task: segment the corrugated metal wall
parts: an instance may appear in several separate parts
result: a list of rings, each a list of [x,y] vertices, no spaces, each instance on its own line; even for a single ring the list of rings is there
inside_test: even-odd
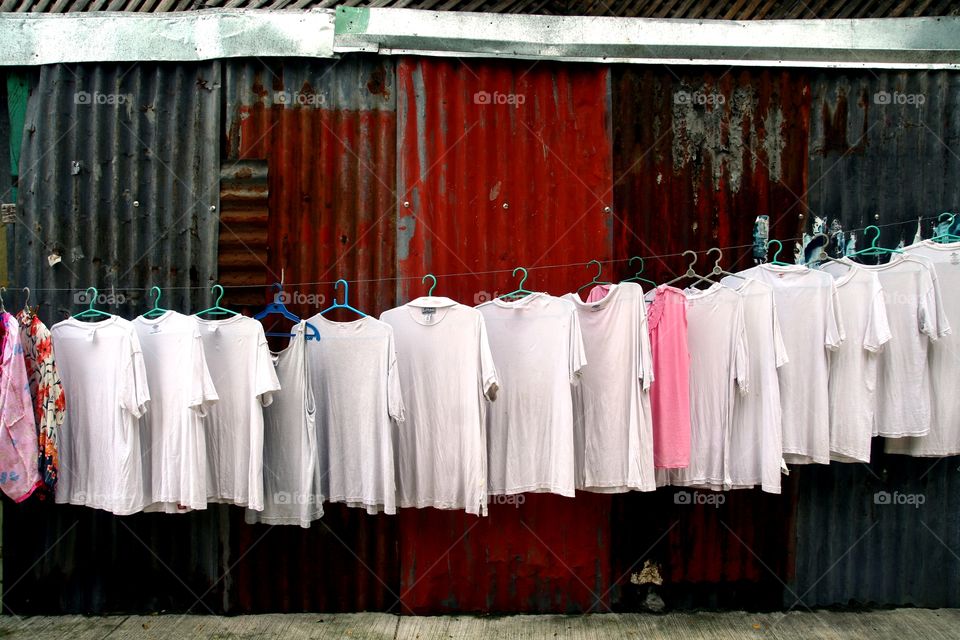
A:
[[[436,292],[473,305],[518,287],[510,273],[488,273],[523,266],[531,268],[526,288],[561,294],[589,281],[593,274],[582,267],[536,270],[540,266],[609,259],[611,250],[612,162],[610,139],[609,69],[599,66],[403,58],[397,64],[398,102],[399,193],[402,201],[398,224],[399,300],[405,301],[427,292],[420,280],[426,272],[463,275],[439,278]],[[551,495],[528,495],[523,505],[494,505],[489,520],[432,510],[404,510],[400,515],[401,586],[404,604],[413,611],[571,611],[604,610],[608,601],[610,496],[582,495],[575,500]]]
[[[66,289],[58,292],[38,291],[33,300],[49,305],[46,317],[59,319],[78,309],[69,290],[98,286],[102,293],[115,295],[109,310],[131,317],[149,307],[143,297],[152,284],[164,289],[166,307],[189,309],[208,299],[207,290],[190,291],[189,287],[208,286],[216,279],[220,94],[220,63],[198,65],[60,65],[41,68],[39,81],[30,98],[23,136],[19,197],[20,219],[16,225],[11,280],[36,287]]]
[[[751,243],[754,217],[769,213],[774,237],[794,237],[819,217],[849,229],[879,221],[886,245],[914,234],[917,218],[957,208],[960,75],[656,68],[348,56],[338,61],[226,61],[222,99],[217,65],[136,67],[128,73],[104,67],[42,69],[24,137],[22,212],[31,225],[17,223],[13,282],[43,286],[140,283],[167,273],[167,285],[208,281],[221,265],[224,278],[265,286],[285,272],[286,283],[351,279],[354,303],[373,314],[423,293],[422,274],[465,274],[440,278],[437,291],[471,304],[517,286],[504,269],[531,266],[530,287],[562,294],[590,279],[583,266],[539,270],[537,266],[611,259],[617,276],[628,274],[625,258]],[[194,610],[219,612],[380,609],[411,613],[462,611],[601,611],[644,608],[651,590],[673,607],[782,607],[858,603],[952,606],[958,604],[957,459],[909,462],[877,452],[874,464],[802,469],[785,479],[782,497],[734,491],[720,507],[676,505],[670,490],[648,495],[556,497],[530,494],[523,505],[493,505],[488,520],[432,510],[406,510],[394,518],[334,507],[310,530],[245,525],[240,510],[219,507],[181,519],[155,515],[119,519],[86,510],[30,504],[4,510],[6,601],[14,611]],[[160,168],[190,166],[191,183],[226,193],[218,248],[216,216],[186,200]],[[76,87],[103,91],[130,83],[138,108],[99,116],[69,102]],[[329,301],[330,285],[299,286],[292,305],[302,315]],[[877,490],[924,495],[923,507],[881,507],[872,500]],[[658,281],[683,268],[678,257],[647,261],[647,270]],[[168,203],[181,207],[194,232],[161,234],[173,224]],[[150,237],[161,239],[144,264],[120,277]],[[48,318],[69,307],[69,298],[46,294]],[[234,301],[252,305],[267,287],[233,291]],[[748,266],[748,249],[725,255],[727,267]],[[135,193],[154,193],[152,200],[129,212]],[[62,250],[62,265],[45,266],[52,247]],[[894,93],[925,96],[920,109]],[[177,95],[164,112],[154,96]],[[130,568],[147,577],[130,587]],[[662,585],[636,584],[657,575]],[[144,159],[147,146],[164,151]]]

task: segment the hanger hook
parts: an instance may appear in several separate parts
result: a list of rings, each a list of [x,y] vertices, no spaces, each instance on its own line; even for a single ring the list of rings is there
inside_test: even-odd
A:
[[[214,284],[212,287],[211,292],[218,293],[216,300],[214,304],[215,307],[219,307],[222,299],[224,295],[224,288],[218,284]]]
[[[628,261],[628,266],[632,265],[634,261],[639,260],[640,262],[640,267],[638,271],[634,274],[638,276],[643,273],[644,269],[644,259],[639,256],[633,256]]]
[[[422,278],[421,282],[424,284],[429,277],[433,282],[428,290],[427,296],[433,296],[433,291],[437,284],[437,278],[432,274],[428,273]]]
[[[870,225],[864,229],[864,235],[867,236],[867,233],[872,229],[877,233],[872,237],[870,247],[871,249],[875,249],[881,233],[879,228],[875,225]]]
[[[25,293],[24,308],[28,308],[29,299],[30,299],[31,292],[29,287],[23,287],[22,291]]]
[[[684,256],[688,255],[692,256],[692,260],[688,263],[687,273],[693,273],[694,271],[693,267],[697,262],[697,252],[690,250],[685,250],[682,255]]]
[[[937,220],[938,224],[941,224],[945,221],[943,216],[947,216],[947,220],[951,226],[955,219],[955,214],[948,212],[944,212],[939,215]]]
[[[154,308],[158,308],[160,299],[162,294],[161,289],[157,286],[153,286],[150,291],[151,296],[155,290],[156,292],[156,297],[154,300]]]
[[[335,292],[335,296],[336,296],[336,291],[342,283],[343,287],[343,300],[342,305],[349,305],[348,299],[349,285],[345,279],[338,279],[334,285]],[[334,300],[336,303],[336,298]]]
[[[588,262],[586,266],[588,267],[592,264],[597,264],[597,272],[593,278],[593,282],[598,282],[601,276],[602,272],[602,265],[599,260],[594,259]]]
[[[523,291],[526,280],[527,280],[528,274],[526,269],[522,267],[518,267],[513,270],[512,275],[514,277],[516,277],[518,271],[522,272],[523,276],[519,284],[518,289]]]
[[[778,262],[778,257],[783,247],[781,241],[775,239],[771,239],[767,241],[767,248],[769,249],[770,245],[775,243],[777,248],[770,262]]]
[[[713,266],[714,271],[720,272],[720,263],[723,257],[723,251],[718,247],[713,247],[707,250],[706,254],[709,258],[710,253],[717,252],[717,258]]]
[[[7,291],[6,287],[0,287],[0,311],[5,311],[5,306],[4,302],[3,295]]]

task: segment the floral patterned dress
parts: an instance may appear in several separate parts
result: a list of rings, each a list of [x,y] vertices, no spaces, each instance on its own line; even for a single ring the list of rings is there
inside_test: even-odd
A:
[[[38,433],[39,454],[38,458],[39,472],[45,488],[52,495],[56,487],[58,471],[58,445],[61,426],[64,420],[65,398],[60,378],[55,362],[50,331],[34,312],[25,308],[17,316],[20,326],[21,338]]]
[[[11,314],[2,311],[0,315],[0,327],[2,331],[2,341],[0,361],[0,490],[17,503],[29,498],[42,484],[37,465],[38,449],[37,434],[20,334],[19,324]]]

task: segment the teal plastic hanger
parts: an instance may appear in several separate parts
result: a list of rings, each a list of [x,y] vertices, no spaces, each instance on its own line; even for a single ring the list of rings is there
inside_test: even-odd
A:
[[[597,260],[592,260],[585,265],[588,267],[595,263],[597,267],[597,271],[592,280],[577,289],[577,295],[584,289],[594,285],[610,285],[613,283],[607,282],[603,282],[599,280],[602,273],[602,264]]]
[[[167,312],[167,309],[159,307],[159,301],[161,297],[161,290],[158,286],[153,286],[150,291],[151,295],[156,291],[156,296],[154,299],[154,307],[145,313],[144,313],[142,317],[147,318],[157,317]]]
[[[429,278],[433,281],[428,291],[427,296],[432,298],[433,292],[437,284],[437,278],[432,274],[428,273],[422,278],[421,282],[425,283],[428,278]]]
[[[636,272],[634,276],[628,277],[620,282],[630,282],[634,281],[647,283],[654,287],[658,286],[654,281],[641,277],[644,270],[644,262],[643,257],[635,256],[628,259],[628,266],[633,264],[634,261],[639,260],[640,262],[640,266],[639,271]]]
[[[82,319],[106,317],[113,317],[112,314],[94,308],[94,304],[98,297],[98,290],[94,287],[90,287],[86,289],[86,294],[89,299],[89,304],[88,308],[74,315],[73,318],[78,319]]]
[[[782,244],[779,240],[773,239],[772,240],[768,240],[767,245],[768,251],[770,246],[775,243],[777,248],[769,264],[777,265],[782,266],[793,266],[788,263],[783,262],[778,260],[778,257],[781,252],[783,248]]]
[[[321,311],[321,315],[325,315],[330,311],[340,308],[353,312],[363,317],[367,317],[367,314],[353,307],[349,303],[349,286],[347,281],[343,279],[339,279],[334,285],[335,293],[338,286],[342,283],[344,291],[343,296],[344,303],[338,303],[335,294],[333,304],[325,310]]]
[[[857,251],[850,255],[850,257],[861,256],[875,256],[887,254],[902,254],[904,251],[897,249],[891,249],[875,246],[880,236],[880,229],[875,225],[870,225],[864,229],[864,237],[872,229],[876,232],[871,241],[870,247]]]
[[[937,235],[932,238],[933,241],[943,243],[960,241],[960,236],[948,232]],[[948,229],[952,227],[955,220],[955,216],[953,213],[945,212],[938,217],[938,224],[943,224],[944,220],[944,216],[948,216],[949,222],[947,226]]]
[[[224,295],[224,290],[222,286],[216,283],[211,289],[211,292],[218,293],[214,306],[197,312],[193,315],[198,316],[204,314],[232,316],[239,315],[237,312],[221,307],[220,302]]]
[[[511,299],[516,298],[518,299],[534,293],[534,292],[525,289],[524,285],[528,277],[528,273],[526,269],[522,267],[517,267],[512,271],[512,276],[515,278],[518,272],[522,272],[523,276],[517,289],[511,292],[500,296],[499,299]]]

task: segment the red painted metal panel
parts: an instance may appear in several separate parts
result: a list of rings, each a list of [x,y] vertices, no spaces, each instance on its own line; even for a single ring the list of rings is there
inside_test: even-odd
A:
[[[729,71],[629,67],[613,69],[616,197],[615,257],[648,256],[751,244],[754,219],[762,213],[770,216],[772,238],[797,238],[807,215],[808,141],[810,124],[810,82],[804,73],[748,70]],[[774,602],[779,602],[782,582],[791,578],[796,494],[785,480],[783,496],[767,496],[755,491],[730,493],[720,509],[709,506],[677,508],[670,492],[658,491],[656,497],[628,497],[615,505],[616,528],[629,521],[631,511],[647,514],[643,536],[615,536],[614,564],[619,587],[630,600],[629,569],[641,555],[660,565],[665,590],[684,585],[752,583],[768,586]],[[649,278],[662,282],[685,269],[687,259],[676,256],[645,261]],[[750,247],[725,253],[724,267],[734,272],[753,264]],[[621,274],[629,273],[625,262],[617,262]]]
[[[790,71],[746,70],[722,72],[714,69],[617,67],[614,74],[616,208],[619,214],[615,233],[616,257],[663,255],[708,248],[752,244],[753,219],[762,214],[770,215],[772,238],[797,238],[807,212],[806,195],[808,167],[807,143],[810,125],[810,84],[805,74]],[[685,269],[685,259],[647,260],[647,267],[659,282]],[[749,248],[725,256],[725,265],[743,268],[752,265]]]
[[[401,301],[409,300],[425,291],[419,280],[427,271],[440,275],[437,292],[471,305],[517,287],[509,273],[488,273],[523,266],[531,268],[527,288],[561,294],[576,288],[591,277],[582,264],[593,258],[608,260],[612,249],[612,181],[612,152],[610,147],[609,72],[608,67],[489,61],[457,61],[433,59],[400,59],[397,64],[400,215],[397,246]],[[526,495],[523,506],[493,505],[488,520],[432,510],[404,510],[400,517],[401,584],[404,612],[477,611],[604,611],[608,601],[610,496],[581,495],[572,500],[556,496]],[[566,268],[536,269],[544,265],[580,263]]]

